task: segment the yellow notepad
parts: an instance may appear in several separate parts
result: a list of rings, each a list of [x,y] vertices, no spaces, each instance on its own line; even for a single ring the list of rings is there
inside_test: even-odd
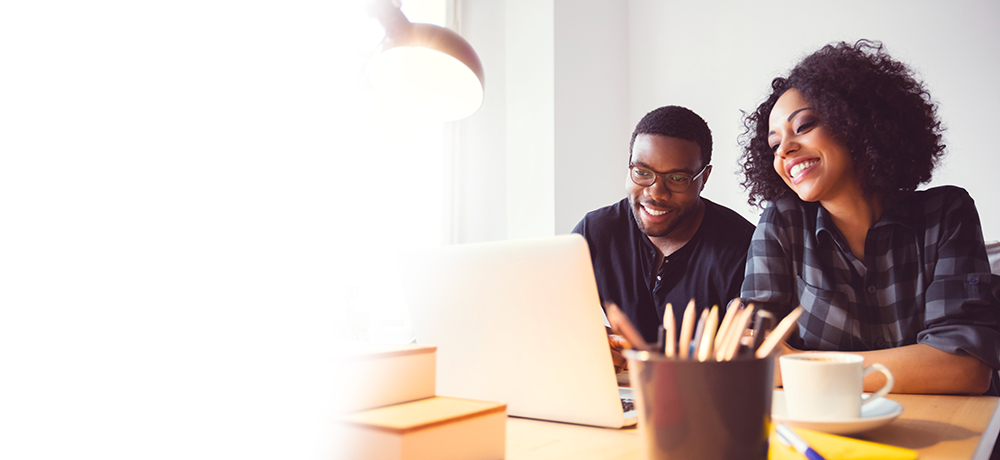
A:
[[[908,460],[917,459],[917,452],[909,449],[846,437],[828,434],[800,428],[793,428],[811,447],[828,460]],[[773,429],[770,437],[769,460],[801,460],[806,458],[792,448],[781,443]]]

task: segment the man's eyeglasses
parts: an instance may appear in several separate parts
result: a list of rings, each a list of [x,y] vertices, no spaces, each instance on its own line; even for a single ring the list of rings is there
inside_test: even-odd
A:
[[[657,173],[647,168],[634,164],[629,165],[631,180],[636,184],[645,187],[649,187],[654,184],[658,176],[662,177],[665,185],[671,192],[678,193],[683,193],[688,190],[692,182],[702,175],[708,167],[707,163],[696,175],[692,176],[685,173],[676,172],[666,173]]]

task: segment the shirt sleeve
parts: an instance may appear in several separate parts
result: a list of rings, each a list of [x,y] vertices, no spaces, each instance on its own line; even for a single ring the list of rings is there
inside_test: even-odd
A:
[[[773,203],[765,209],[751,238],[747,256],[745,273],[740,296],[744,303],[750,302],[773,313],[780,318],[790,312],[796,294],[791,253],[792,249],[790,235],[779,211]]]
[[[1000,304],[991,289],[996,277],[990,274],[978,213],[972,199],[963,189],[958,192],[943,195],[939,225],[930,228],[925,243],[927,260],[934,260],[932,281],[926,290],[924,328],[917,336],[917,341],[952,354],[963,352],[976,357],[994,369],[1000,369],[1000,335],[999,324]]]
[[[744,279],[746,268],[747,255],[749,251],[750,241],[755,230],[753,226],[747,226],[749,227],[738,235],[738,240],[743,242],[743,249],[738,257],[733,259],[733,263],[726,264],[727,267],[733,267],[725,272],[729,280],[728,284],[725,284],[726,288],[725,295],[723,298],[727,306],[729,301],[741,296],[741,291]]]

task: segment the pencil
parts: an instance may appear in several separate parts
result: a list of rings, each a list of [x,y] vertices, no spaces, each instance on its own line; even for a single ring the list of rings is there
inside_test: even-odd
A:
[[[689,355],[690,359],[696,359],[697,357],[698,347],[702,339],[704,333],[708,315],[709,315],[709,309],[705,308],[699,316],[699,321],[698,321],[694,336],[690,344],[690,350]]]
[[[714,344],[714,349],[718,350],[721,346],[727,332],[735,315],[741,307],[740,298],[737,297],[730,302],[727,308],[726,312],[717,332]]]
[[[761,344],[765,336],[772,330],[776,323],[776,319],[774,315],[765,310],[762,309],[757,311],[754,323],[753,332],[753,342],[751,346],[751,350],[756,350]]]
[[[799,306],[781,320],[771,333],[766,337],[761,345],[756,351],[756,358],[763,358],[771,354],[778,344],[787,338],[795,327],[797,320],[803,311],[803,307]]]
[[[698,350],[697,359],[700,361],[707,361],[711,356],[717,327],[719,319],[718,314],[719,309],[717,305],[714,305],[709,313],[707,321],[702,332],[702,335]]]
[[[617,305],[611,302],[607,302],[604,304],[608,320],[612,327],[613,331],[621,335],[631,344],[633,348],[643,351],[650,351],[651,347],[649,345],[631,323],[626,315],[621,311]]]
[[[721,336],[720,345],[716,349],[716,360],[721,361],[725,360],[725,356],[728,349],[733,331],[737,327],[736,324],[742,317],[743,313],[746,308],[744,305],[740,304],[734,308],[735,312],[732,316],[730,321],[726,326],[724,332],[721,327],[720,330],[717,334],[717,336]]]
[[[664,353],[666,357],[673,358],[676,352],[676,328],[672,305],[667,302],[663,320],[663,326],[665,330],[665,344]]]
[[[729,333],[728,341],[725,346],[726,347],[723,360],[732,360],[736,355],[739,349],[741,337],[749,325],[753,316],[754,310],[753,305],[749,304],[742,310],[740,315],[731,326]]]
[[[678,357],[681,359],[688,359],[691,336],[695,326],[694,322],[695,310],[694,299],[691,299],[685,310],[680,331],[678,350]]]

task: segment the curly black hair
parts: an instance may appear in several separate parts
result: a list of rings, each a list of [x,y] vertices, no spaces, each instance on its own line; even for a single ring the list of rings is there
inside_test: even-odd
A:
[[[941,135],[944,129],[936,114],[937,107],[921,82],[916,80],[913,71],[904,64],[891,58],[883,49],[883,43],[861,39],[853,45],[845,42],[828,45],[806,57],[792,69],[787,78],[777,77],[771,83],[772,92],[754,112],[744,116],[745,131],[739,139],[744,151],[741,157],[744,179],[741,184],[749,193],[749,205],[757,206],[792,192],[773,169],[774,153],[768,143],[769,115],[778,98],[790,88],[799,91],[835,138],[843,143],[849,152],[864,193],[868,196],[879,195],[887,205],[929,180],[945,149]]]
[[[678,138],[697,143],[700,147],[703,166],[710,163],[712,151],[712,136],[711,131],[707,124],[699,115],[687,108],[678,106],[664,106],[649,112],[642,118],[635,128],[629,146],[630,158],[635,139],[640,134],[652,134]]]

